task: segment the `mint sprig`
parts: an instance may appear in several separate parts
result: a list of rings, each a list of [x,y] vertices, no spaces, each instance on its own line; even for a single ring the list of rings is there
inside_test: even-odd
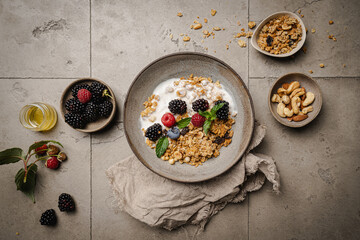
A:
[[[202,116],[206,118],[206,121],[204,122],[203,129],[205,134],[207,134],[211,126],[212,122],[212,121],[216,119],[216,112],[220,109],[225,105],[225,103],[221,103],[216,105],[209,111],[201,111],[200,109],[198,113]]]
[[[165,152],[169,144],[169,141],[167,137],[163,136],[164,137],[161,137],[158,141],[156,145],[156,154],[159,159]]]
[[[180,121],[176,122],[176,124],[178,127],[180,129],[184,128],[189,125],[189,124],[191,120],[191,118],[189,117],[187,118],[181,119]]]
[[[15,163],[21,160],[23,161],[24,168],[21,168],[17,173],[15,177],[15,182],[18,190],[22,191],[24,193],[35,203],[35,199],[34,192],[36,184],[36,175],[38,168],[36,162],[41,160],[45,160],[50,157],[54,156],[58,157],[58,155],[47,155],[37,158],[34,162],[30,163],[30,159],[33,155],[37,155],[40,151],[36,153],[36,148],[40,147],[51,142],[56,144],[62,147],[60,143],[52,140],[43,141],[37,142],[31,145],[28,150],[27,154],[25,156],[22,149],[18,148],[13,148],[7,149],[1,152],[0,153],[0,165]],[[49,150],[45,149],[40,152]]]

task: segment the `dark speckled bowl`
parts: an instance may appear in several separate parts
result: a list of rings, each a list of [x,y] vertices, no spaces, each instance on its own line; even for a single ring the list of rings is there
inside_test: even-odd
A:
[[[254,111],[251,97],[246,86],[238,74],[229,66],[220,60],[208,55],[197,53],[186,52],[172,54],[159,58],[144,68],[138,75],[133,82],[127,94],[125,103],[124,124],[125,131],[128,142],[134,153],[143,164],[151,170],[162,176],[176,181],[185,182],[199,182],[213,178],[223,173],[231,168],[241,157],[244,153],[251,139],[254,127]],[[173,165],[156,157],[155,151],[146,145],[144,136],[141,130],[140,119],[140,114],[143,109],[143,103],[150,96],[157,85],[166,80],[173,78],[187,77],[191,74],[197,76],[210,77],[214,80],[218,80],[233,96],[237,105],[238,113],[235,118],[236,122],[233,126],[234,134],[232,143],[227,147],[223,147],[220,151],[220,155],[216,158],[212,158],[207,161],[201,166],[196,167],[186,164],[181,164],[177,162]]]

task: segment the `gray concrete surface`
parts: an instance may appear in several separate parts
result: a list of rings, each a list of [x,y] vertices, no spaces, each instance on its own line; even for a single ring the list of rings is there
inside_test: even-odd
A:
[[[266,0],[244,1],[152,1],[148,3],[141,1],[82,0],[44,1],[0,0],[0,150],[16,146],[26,148],[35,141],[46,139],[55,139],[62,142],[70,159],[57,171],[51,171],[40,164],[35,205],[15,188],[14,177],[21,163],[0,166],[0,239],[241,239],[357,239],[360,234],[360,192],[359,188],[360,172],[359,126],[360,114],[357,104],[357,94],[360,90],[359,51],[359,20],[360,2],[356,0],[346,1],[331,0],[305,1]],[[18,120],[18,113],[21,107],[30,102],[43,101],[55,106],[58,113],[61,93],[68,84],[77,78],[90,76],[98,78],[108,83],[114,91],[121,109],[129,85],[139,71],[150,62],[161,56],[178,51],[195,51],[209,54],[224,60],[237,71],[247,84],[252,95],[257,119],[267,125],[268,132],[263,143],[257,148],[257,152],[268,154],[275,158],[281,175],[282,193],[276,196],[268,183],[258,192],[250,194],[246,202],[230,205],[211,219],[204,232],[196,235],[196,226],[186,226],[171,232],[162,229],[152,228],[115,209],[104,170],[131,152],[124,135],[121,110],[111,126],[99,133],[85,134],[73,130],[60,119],[52,132],[36,133],[22,128]],[[277,123],[269,111],[266,103],[269,86],[281,75],[292,71],[308,73],[309,69],[314,71],[312,75],[319,84],[323,93],[323,108],[319,116],[309,125],[300,129],[290,129]],[[269,14],[282,10],[296,12],[300,9],[305,24],[309,30],[306,42],[307,51],[297,53],[294,57],[280,60],[262,55],[251,47],[240,48],[232,36],[243,28],[248,29],[247,23],[250,19],[258,23]],[[74,196],[78,209],[73,215],[57,211],[57,196],[63,192],[67,192]],[[215,39],[207,38],[202,42],[202,34],[189,28],[198,15],[202,23],[204,18],[209,18],[203,29],[219,26],[226,29],[216,33]],[[59,223],[54,229],[41,226],[38,221],[42,212],[50,208],[56,209]],[[191,41],[184,44],[180,33],[189,34]],[[328,34],[334,34],[338,41],[328,40]],[[218,11],[214,17],[210,15],[210,8]],[[175,15],[180,11],[184,15],[181,19]],[[326,68],[320,68],[319,63],[324,63]],[[329,25],[329,20],[335,21],[333,25]]]

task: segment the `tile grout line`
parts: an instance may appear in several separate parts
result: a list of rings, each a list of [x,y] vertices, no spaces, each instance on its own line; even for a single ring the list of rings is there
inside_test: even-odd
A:
[[[91,132],[90,135],[90,227],[89,225],[90,229],[90,240],[92,240],[92,199],[93,201],[92,192],[92,158],[93,154],[92,149],[92,138],[93,136]],[[90,77],[92,77],[92,14],[91,16],[92,9],[91,0],[89,0],[89,65]]]
[[[247,203],[248,207],[248,226],[247,230],[248,236],[248,240],[250,240],[250,224],[249,220],[250,216],[250,195],[248,195]],[[249,74],[250,68],[250,47],[249,45],[247,49],[248,51],[248,73],[247,71],[248,77],[248,88],[250,94],[250,72]],[[250,20],[250,0],[248,0],[248,23]],[[248,40],[248,46],[250,41],[251,40]]]

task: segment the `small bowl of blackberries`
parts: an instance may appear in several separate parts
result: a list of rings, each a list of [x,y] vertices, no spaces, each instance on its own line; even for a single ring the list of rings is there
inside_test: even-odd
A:
[[[115,115],[116,107],[115,95],[109,86],[105,83],[97,79],[91,78],[83,78],[75,81],[68,86],[64,91],[62,95],[60,108],[63,118],[68,125],[76,130],[83,132],[94,132],[102,129],[110,123]]]

